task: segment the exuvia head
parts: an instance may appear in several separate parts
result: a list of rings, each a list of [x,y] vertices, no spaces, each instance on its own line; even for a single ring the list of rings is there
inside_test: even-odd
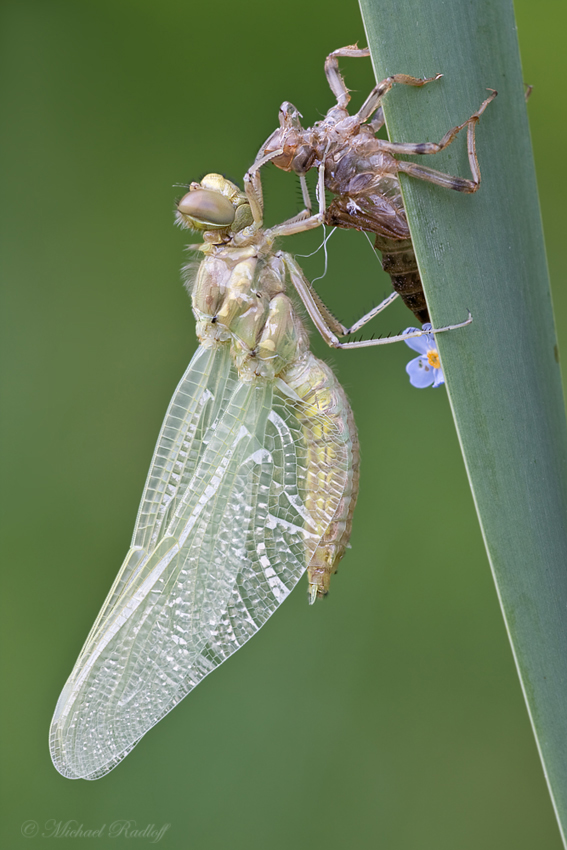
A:
[[[191,183],[189,192],[182,197],[177,204],[176,220],[182,227],[199,231],[214,231],[228,234],[238,232],[252,223],[253,219],[247,197],[235,184],[219,174],[212,173],[205,176],[200,183]]]
[[[316,152],[313,146],[309,142],[306,136],[306,132],[300,122],[301,114],[290,102],[283,102],[280,108],[279,115],[280,128],[271,135],[263,147],[263,154],[280,169],[287,171],[293,171],[298,174],[305,174],[313,166],[316,156]],[[280,151],[273,158],[270,154]]]

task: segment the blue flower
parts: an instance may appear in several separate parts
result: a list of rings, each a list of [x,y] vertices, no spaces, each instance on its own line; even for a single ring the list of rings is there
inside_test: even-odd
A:
[[[436,342],[433,334],[428,333],[419,337],[415,337],[405,340],[406,344],[421,355],[409,361],[405,369],[410,378],[410,383],[416,388],[425,388],[430,386],[437,387],[445,383],[443,372],[441,366]],[[429,331],[432,325],[428,323],[422,326],[422,330]],[[403,333],[415,332],[420,329],[409,327]]]

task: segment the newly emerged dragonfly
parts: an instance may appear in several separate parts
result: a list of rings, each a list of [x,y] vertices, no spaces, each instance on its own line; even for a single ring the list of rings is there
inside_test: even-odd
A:
[[[381,252],[383,269],[390,275],[394,289],[421,322],[430,322],[429,315],[411,239],[398,176],[400,172],[458,192],[475,193],[480,185],[480,172],[475,150],[475,128],[479,118],[497,93],[493,91],[476,112],[465,121],[449,130],[439,143],[398,143],[377,139],[375,134],[384,124],[382,100],[395,83],[419,87],[439,79],[442,75],[421,79],[403,74],[392,75],[376,85],[358,112],[352,116],[347,112],[350,95],[338,67],[338,57],[368,57],[370,50],[351,45],[334,51],[325,60],[325,74],[337,102],[322,120],[307,128],[302,127],[298,110],[289,101],[282,104],[279,115],[280,126],[260,148],[254,169],[272,161],[278,168],[299,174],[305,204],[309,209],[310,204],[305,175],[311,168],[324,164],[326,189],[336,196],[326,210],[325,221],[329,225],[369,232],[375,235],[375,248]],[[398,155],[435,154],[445,149],[466,125],[468,156],[472,179],[456,177],[423,166],[397,159]]]
[[[247,177],[245,194],[226,178],[212,173],[193,185],[178,205],[177,219],[183,226],[203,232],[203,243],[194,247],[203,258],[189,285],[200,345],[172,398],[155,449],[136,522],[131,547],[59,699],[51,726],[51,753],[56,768],[67,778],[97,779],[112,769],[128,754],[146,732],[213,670],[257,632],[307,570],[310,603],[327,593],[331,576],[347,548],[358,485],[359,461],[357,434],[348,400],[329,367],[309,351],[307,335],[285,290],[289,279],[312,318],[334,347],[347,348],[388,343],[404,337],[341,343],[335,332],[342,329],[310,287],[294,257],[273,247],[275,238],[319,226],[325,216],[321,169],[318,214],[300,216],[269,229],[263,229],[263,203],[259,173]],[[373,314],[356,324],[361,327]]]

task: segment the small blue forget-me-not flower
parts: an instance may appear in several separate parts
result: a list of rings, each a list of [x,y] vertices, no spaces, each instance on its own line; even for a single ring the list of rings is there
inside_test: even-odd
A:
[[[410,383],[416,388],[425,388],[430,386],[437,387],[445,383],[435,339],[433,334],[428,333],[419,337],[415,337],[405,340],[406,344],[420,355],[409,362],[405,368],[410,378]],[[422,330],[429,331],[432,325],[428,323],[422,326]],[[409,327],[403,333],[413,332],[420,329]]]

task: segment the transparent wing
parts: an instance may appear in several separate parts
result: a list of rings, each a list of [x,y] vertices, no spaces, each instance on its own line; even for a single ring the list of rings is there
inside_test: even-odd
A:
[[[343,494],[339,488],[322,513],[320,505],[307,512],[305,490],[309,476],[309,445],[320,433],[337,431],[337,469],[348,467],[348,446],[331,419],[302,410],[302,402],[285,394],[278,382],[242,383],[231,364],[228,347],[197,351],[172,400],[156,448],[135,527],[132,546],[57,704],[51,731],[51,754],[58,771],[71,778],[96,779],[111,770],[128,754],[144,734],[206,676],[253,635],[281,603],[300,578],[338,508]]]

